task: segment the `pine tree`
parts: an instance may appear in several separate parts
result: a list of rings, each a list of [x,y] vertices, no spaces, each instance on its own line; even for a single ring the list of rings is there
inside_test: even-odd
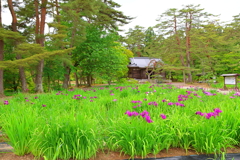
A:
[[[145,28],[137,25],[132,29],[131,27],[129,30],[126,34],[126,38],[125,36],[124,41],[127,45],[127,48],[131,50],[134,54],[134,56],[141,57],[143,56],[144,49],[145,43],[144,45],[145,41],[144,43],[145,37]]]
[[[46,12],[47,4],[48,0],[41,0],[41,1],[40,5],[38,0],[34,0],[35,4],[36,24],[35,34],[36,38],[36,43],[40,44],[43,48],[44,47],[45,37],[44,39],[45,26],[46,16]],[[37,93],[41,93],[44,92],[43,89],[42,79],[44,63],[44,59],[41,59],[39,63],[36,68],[36,73],[35,86],[35,90]],[[40,16],[39,14],[39,7],[40,8]],[[39,15],[41,18],[41,21],[39,17]]]
[[[12,31],[17,32],[17,17],[15,12],[14,9],[13,5],[12,0],[8,0],[8,5],[10,12],[12,16]],[[25,72],[23,67],[19,67],[19,74],[21,82],[22,92],[26,92],[28,91],[26,77]],[[21,55],[17,54],[16,57],[17,59],[21,59]],[[20,42],[15,42],[15,47],[18,43]]]
[[[191,56],[191,46],[192,48],[191,40],[192,36],[191,32],[193,28],[197,28],[201,27],[200,25],[204,24],[206,18],[209,18],[215,16],[212,14],[210,14],[206,12],[203,12],[204,9],[200,8],[199,9],[200,5],[187,5],[182,9],[180,10],[183,21],[181,22],[185,23],[185,28],[184,26],[185,34],[185,44],[186,62],[186,67],[191,68],[192,61]],[[190,72],[187,73],[188,77],[187,82],[192,82],[192,73]]]
[[[134,17],[127,16],[123,14],[124,13],[116,9],[122,6],[112,0],[105,0],[101,1],[101,0],[99,1],[102,2],[99,9],[99,13],[96,18],[94,16],[93,18],[97,24],[102,26],[109,30],[118,30],[118,26],[121,25],[128,24],[130,20],[134,19],[132,18]]]
[[[0,68],[0,97],[3,97],[4,96],[4,92],[3,77],[3,70],[4,69]],[[4,44],[3,39],[0,38],[0,62],[3,61],[4,51]],[[1,0],[0,1],[0,29],[3,28],[2,23],[2,9]]]

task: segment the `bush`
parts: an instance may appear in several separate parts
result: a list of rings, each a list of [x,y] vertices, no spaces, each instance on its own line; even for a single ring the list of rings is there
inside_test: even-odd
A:
[[[129,84],[138,84],[138,81],[134,79],[130,78],[128,81]]]
[[[120,80],[115,83],[120,84],[138,84],[138,81],[134,79],[130,78],[121,78]]]

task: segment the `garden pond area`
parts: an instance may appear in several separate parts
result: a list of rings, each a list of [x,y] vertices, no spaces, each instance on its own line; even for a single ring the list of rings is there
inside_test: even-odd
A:
[[[77,89],[72,89],[37,95],[28,95],[20,94],[9,99],[5,99],[0,106],[0,125],[2,134],[6,136],[7,143],[13,147],[12,157],[21,156],[19,157],[28,156],[30,158],[50,160],[59,159],[106,159],[129,159],[158,158],[179,156],[207,154],[218,155],[220,159],[235,159],[226,153],[239,153],[240,129],[239,113],[240,93],[235,91],[224,92],[217,89],[208,89],[193,86],[183,87],[170,84],[134,84],[130,85],[98,86],[100,87]],[[4,152],[0,157],[4,157]],[[235,154],[236,158],[240,156]]]

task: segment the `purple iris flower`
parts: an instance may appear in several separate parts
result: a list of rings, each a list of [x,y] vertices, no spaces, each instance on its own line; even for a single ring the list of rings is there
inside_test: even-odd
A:
[[[198,111],[194,114],[201,115],[202,112]]]
[[[148,115],[150,115],[148,114],[150,113],[145,110],[139,114],[140,116],[144,117]]]
[[[180,107],[184,107],[185,105],[180,103],[179,105]]]
[[[219,113],[223,112],[218,108],[216,108],[212,110],[215,112],[203,113],[199,111],[198,110],[195,114],[202,116],[203,116],[207,119],[210,119],[212,117],[216,118],[214,117],[219,116]]]
[[[142,101],[130,101],[133,103],[142,103]]]
[[[216,113],[221,113],[223,111],[218,108],[215,108],[214,111]]]
[[[209,113],[207,113],[205,117],[207,118],[205,119],[210,119],[213,115],[211,112]]]
[[[175,105],[178,106],[182,103],[176,102]]]
[[[232,95],[239,96],[240,96],[240,92],[236,92],[235,94]]]
[[[9,103],[6,99],[4,102],[4,105],[8,105]]]
[[[152,123],[153,122],[148,114],[147,116],[146,114],[145,118],[148,123]]]
[[[154,101],[153,102],[149,102],[148,105],[151,105],[158,106],[158,103]]]
[[[140,114],[138,112],[132,111],[134,112],[126,111],[125,114],[127,114],[129,117],[134,116],[138,116]]]
[[[138,116],[140,114],[138,112],[134,111],[132,113],[133,116]]]
[[[162,119],[166,119],[166,115],[164,114],[160,114],[160,115]]]

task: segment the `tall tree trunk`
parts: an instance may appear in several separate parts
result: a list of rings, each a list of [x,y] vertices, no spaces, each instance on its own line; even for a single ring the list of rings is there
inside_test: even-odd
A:
[[[86,77],[82,76],[80,78],[80,85],[84,84],[85,86],[86,82]],[[82,82],[83,82],[83,83],[82,84]]]
[[[12,31],[17,32],[17,19],[16,14],[14,10],[12,0],[7,0],[9,9],[12,16]],[[19,67],[19,74],[22,88],[22,92],[28,92],[26,77],[24,69],[24,67]],[[16,57],[16,59],[21,59],[21,55],[18,54]],[[19,42],[15,42],[16,47],[18,43]]]
[[[4,96],[4,92],[3,77],[3,69],[0,69],[0,97],[3,97]],[[0,40],[0,61],[3,61],[4,55],[4,41],[2,40]],[[1,15],[2,11],[1,4],[1,0],[0,1],[0,28],[2,28],[2,13]]]
[[[26,78],[24,67],[19,67],[19,74],[21,83],[22,91],[23,92],[28,92],[28,90]]]
[[[186,30],[186,65],[190,70],[191,65],[190,52],[190,36],[189,34],[191,33],[189,33],[191,29],[191,19],[192,21],[191,17],[192,19],[191,13],[190,15],[189,22],[186,20],[185,24]],[[188,74],[188,78],[187,82],[192,82],[192,76],[191,71],[188,71],[187,76]],[[188,14],[187,12],[186,19],[187,19],[188,19]]]
[[[51,90],[51,79],[49,73],[47,77],[48,79],[48,92],[52,91]]]
[[[76,70],[75,77],[75,83],[76,81],[75,86],[78,87],[79,87],[79,79],[77,73],[77,72]]]
[[[39,93],[43,93],[43,90],[42,77],[43,70],[44,60],[41,60],[37,66],[36,71],[35,86],[35,92]]]
[[[3,69],[0,69],[0,97],[3,97],[4,96],[4,92],[3,77]],[[3,61],[4,53],[3,55],[4,51],[4,44],[3,40],[0,40],[0,61]]]
[[[174,16],[174,30],[175,34],[178,47],[178,51],[180,52],[179,59],[183,67],[185,66],[184,57],[182,53],[181,44],[181,43],[178,32],[177,25],[177,18],[178,17]],[[184,84],[186,80],[185,71],[183,71],[183,78]]]
[[[175,34],[178,47],[179,52],[181,53],[179,57],[179,58],[181,62],[182,66],[185,66],[184,59],[182,53],[181,46],[179,45],[181,45],[179,36],[177,26],[177,18],[178,17],[174,16],[174,30]]]
[[[191,65],[190,54],[190,49],[189,42],[190,44],[190,39],[189,35],[187,35],[186,40],[186,56],[187,62],[187,66],[190,70]],[[192,76],[191,71],[188,71],[187,76],[188,74],[188,78],[187,82],[192,82]]]
[[[35,12],[36,16],[35,14],[36,19],[35,32],[35,40],[37,44],[40,44],[39,39],[39,22],[40,24],[39,16],[38,5],[39,7],[38,0],[34,0],[35,8]]]
[[[70,77],[70,70],[71,72],[69,65],[68,67],[65,63],[64,66],[65,68],[66,72],[65,70],[66,74],[65,72],[64,77],[63,86],[62,87],[66,89],[68,88]]]
[[[89,87],[91,87],[92,83],[91,84],[92,77],[93,76],[89,75],[87,77],[87,83]]]
[[[137,53],[138,57],[141,57],[140,47],[141,49],[140,45],[138,45],[138,49]]]
[[[56,10],[56,18],[58,23],[60,24],[60,20],[59,7],[60,7],[58,3],[58,0],[55,0]]]
[[[17,30],[17,18],[15,12],[13,8],[12,0],[7,0],[9,9],[12,16],[12,29],[15,33]]]
[[[71,70],[69,66],[69,64],[68,66],[65,62],[63,65],[64,65],[65,71],[63,85],[62,87],[66,89],[67,89],[69,84],[68,83],[70,79],[70,74]],[[76,31],[76,30],[75,28],[72,32],[71,39],[72,40],[70,46],[71,49],[74,44],[75,39],[74,41],[74,39]]]
[[[38,5],[38,0],[35,0],[35,4],[36,18],[36,28],[35,33],[37,37],[36,38],[36,42],[40,44],[43,48],[44,46],[45,39],[44,36],[45,24],[46,14],[46,10],[47,0],[42,0],[41,3],[41,21],[39,22]],[[43,75],[44,59],[42,59],[37,66],[36,71],[35,89],[35,92],[39,93],[43,93],[44,92],[43,90],[42,77]]]

